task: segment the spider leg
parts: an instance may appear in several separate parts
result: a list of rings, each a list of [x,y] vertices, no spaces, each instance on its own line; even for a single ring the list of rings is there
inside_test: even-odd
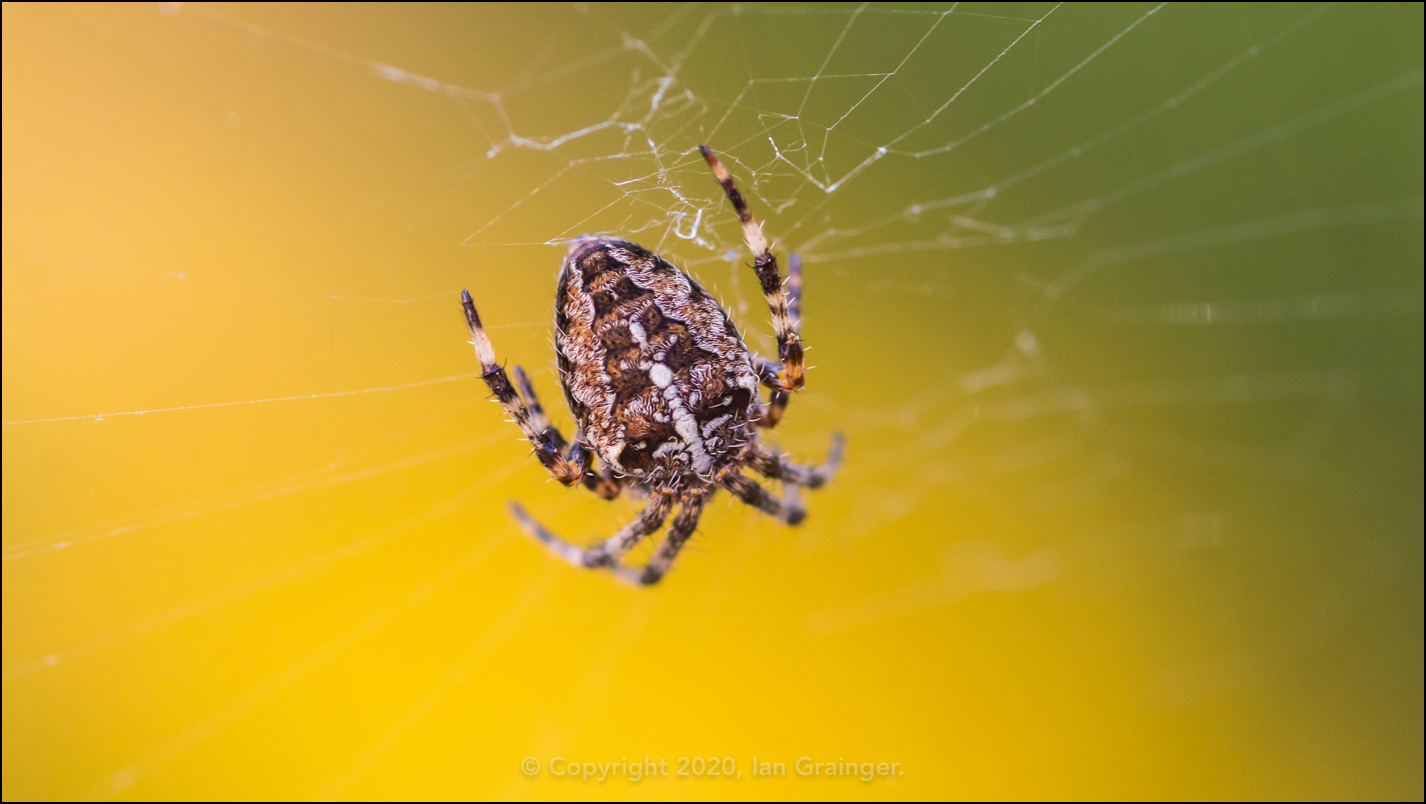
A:
[[[758,416],[752,421],[755,426],[765,429],[771,429],[779,423],[791,398],[790,392],[782,389],[779,376],[780,364],[767,358],[754,354],[752,360],[761,382],[771,390],[770,399],[765,406],[759,402],[755,407]]]
[[[776,453],[755,445],[749,453],[749,463],[754,470],[766,477],[783,481],[785,483],[812,489],[822,486],[834,476],[841,462],[845,447],[845,439],[839,431],[833,434],[832,446],[825,461],[819,466],[810,467],[791,462]]]
[[[771,312],[773,325],[778,341],[782,370],[778,380],[778,390],[795,391],[804,385],[803,349],[801,344],[798,323],[792,310],[800,306],[800,261],[793,261],[798,272],[793,293],[796,302],[790,305],[788,292],[783,285],[776,259],[759,223],[754,218],[728,172],[710,148],[703,144],[700,150],[734,207],[741,222],[745,241],[755,257],[754,268]]]
[[[530,534],[550,548],[556,555],[575,566],[588,568],[617,567],[623,556],[644,538],[656,532],[663,524],[672,505],[671,497],[655,497],[636,519],[599,545],[588,548],[581,548],[562,539],[542,526],[520,504],[512,502],[509,507],[513,515]]]
[[[592,470],[586,472],[583,481],[584,485],[598,496],[606,500],[612,500],[619,497],[624,488],[625,480],[612,472],[606,464],[598,473]]]
[[[529,408],[529,419],[532,427],[543,433],[557,449],[563,450],[566,446],[565,439],[558,429],[552,425],[541,404],[528,376],[521,366],[516,365],[513,369],[520,393]],[[576,432],[576,444],[581,440]]]
[[[585,447],[582,431],[577,430],[573,443],[569,445],[565,457],[571,463],[584,469],[582,480],[584,486],[603,499],[612,500],[618,497],[622,489],[623,481],[614,475],[606,465],[598,474],[591,469],[592,453]],[[553,426],[546,415],[531,382],[522,367],[516,365],[513,370],[522,396],[529,406],[531,426],[543,432],[557,450],[565,450],[566,443],[558,428]]]
[[[789,312],[794,330],[800,334],[802,293],[802,276],[800,255],[793,253],[788,256],[788,276],[785,286],[787,291]]]
[[[706,495],[684,500],[680,511],[673,523],[665,540],[647,566],[641,569],[619,565],[613,569],[621,578],[629,582],[647,586],[657,584],[667,572],[680,551],[695,530],[707,499]]]
[[[577,438],[568,458],[561,453],[565,441],[550,424],[542,409],[532,395],[533,407],[525,402],[511,385],[505,370],[497,363],[492,345],[481,324],[478,314],[468,291],[462,290],[462,303],[471,334],[471,340],[482,369],[482,377],[498,400],[516,423],[534,448],[536,456],[551,474],[564,485],[569,486],[578,482],[587,474],[590,457]],[[532,392],[522,371],[517,368],[517,374],[528,392]]]
[[[746,476],[734,473],[723,479],[722,485],[742,501],[790,525],[796,526],[805,519],[806,511],[802,506],[795,486],[788,486],[787,499],[780,499]]]

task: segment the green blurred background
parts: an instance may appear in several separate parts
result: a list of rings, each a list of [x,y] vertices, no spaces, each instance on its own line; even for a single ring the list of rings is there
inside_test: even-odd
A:
[[[1419,797],[1423,795],[1422,6],[988,4],[945,6],[274,6],[5,4],[3,15],[3,796],[19,798],[476,798]],[[804,255],[810,378],[773,440],[801,460],[818,460],[835,428],[847,432],[850,456],[837,482],[809,497],[808,523],[791,531],[720,497],[666,583],[644,591],[557,562],[519,531],[504,510],[511,498],[575,540],[606,536],[639,510],[551,484],[477,379],[457,296],[470,287],[503,360],[524,365],[567,433],[550,347],[553,280],[569,238],[616,233],[657,249],[719,292],[755,346],[772,352],[767,316],[726,202],[693,149],[703,141],[721,152],[783,253]],[[665,761],[669,776],[576,779],[551,774],[552,758],[576,762]],[[899,764],[870,780],[797,774],[798,758]],[[733,758],[734,778],[674,774],[692,756]],[[753,777],[753,760],[784,763],[786,776]]]

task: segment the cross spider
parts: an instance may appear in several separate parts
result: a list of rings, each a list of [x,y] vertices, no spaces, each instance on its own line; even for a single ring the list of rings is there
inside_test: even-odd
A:
[[[573,244],[560,273],[556,298],[556,350],[563,389],[579,427],[571,444],[547,418],[524,371],[515,366],[518,393],[499,364],[468,291],[462,291],[462,303],[484,380],[532,445],[537,459],[566,487],[581,483],[600,497],[613,500],[624,489],[650,502],[637,519],[597,546],[580,548],[547,531],[516,502],[510,508],[523,527],[560,557],[577,566],[610,569],[628,582],[658,584],[693,531],[707,502],[721,486],[743,501],[793,526],[805,519],[797,487],[817,488],[831,478],[840,461],[844,439],[836,433],[828,460],[819,467],[800,466],[761,446],[754,428],[772,428],[780,421],[792,393],[804,385],[803,350],[800,339],[800,262],[793,255],[786,288],[766,239],[724,166],[706,145],[699,149],[737,212],[773,320],[781,363],[750,353],[728,313],[687,273],[632,242],[590,237]],[[624,555],[643,539],[657,532],[676,505],[681,507],[662,546],[643,569],[622,564]],[[781,500],[738,471],[744,466],[784,484],[787,494]],[[759,382],[771,390],[767,404],[758,399]],[[595,453],[605,465],[598,471],[591,469]]]

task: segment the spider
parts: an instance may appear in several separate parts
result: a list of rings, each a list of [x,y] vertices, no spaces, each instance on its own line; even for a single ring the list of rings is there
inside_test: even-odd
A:
[[[624,490],[649,502],[638,518],[598,545],[582,549],[549,532],[515,502],[511,513],[530,534],[574,566],[608,569],[629,582],[651,586],[661,580],[696,527],[704,507],[719,488],[793,527],[806,518],[797,488],[817,488],[832,478],[843,453],[843,437],[836,433],[826,462],[817,468],[795,464],[760,445],[755,428],[769,429],[779,423],[792,393],[804,386],[803,349],[800,338],[801,263],[792,256],[786,288],[765,236],[724,166],[706,145],[699,148],[740,219],[777,336],[780,363],[750,352],[727,312],[689,274],[634,243],[599,237],[576,240],[563,263],[556,293],[556,349],[563,390],[578,427],[571,444],[547,418],[526,373],[516,365],[517,392],[496,357],[468,291],[462,291],[462,304],[484,380],[532,446],[539,461],[564,486],[582,484],[601,498],[612,500]],[[675,507],[679,508],[664,542],[644,568],[626,566],[622,559],[637,543],[659,531]],[[765,477],[781,481],[787,492],[781,500],[740,471],[745,466]],[[757,397],[759,383],[771,389],[766,404]],[[593,469],[595,454],[604,466]]]

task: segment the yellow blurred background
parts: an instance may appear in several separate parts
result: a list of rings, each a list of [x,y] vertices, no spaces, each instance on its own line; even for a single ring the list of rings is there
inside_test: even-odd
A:
[[[3,798],[448,798],[1421,797],[1423,793],[1422,201],[1422,11],[1420,5],[495,6],[4,5],[3,23]],[[804,254],[810,381],[770,440],[809,463],[845,430],[849,460],[833,484],[808,496],[809,520],[791,531],[720,496],[666,582],[649,591],[563,565],[518,530],[504,508],[514,498],[571,540],[605,537],[639,511],[551,483],[477,378],[457,295],[471,289],[502,359],[525,367],[568,435],[550,344],[554,277],[568,240],[590,232],[628,236],[688,268],[725,300],[754,346],[772,352],[766,314],[726,202],[693,149],[705,140],[722,153],[781,250]],[[799,775],[802,759],[858,765],[852,776]],[[627,763],[647,759],[667,772],[632,781]],[[784,776],[755,776],[755,763],[783,763]]]

